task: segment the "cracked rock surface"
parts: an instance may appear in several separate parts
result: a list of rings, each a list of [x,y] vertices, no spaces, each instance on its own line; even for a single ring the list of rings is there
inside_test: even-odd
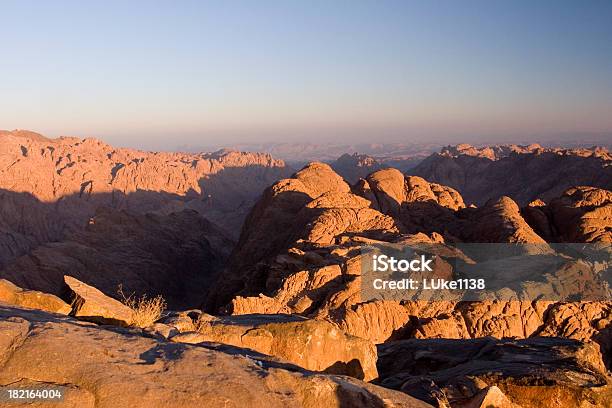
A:
[[[249,350],[215,344],[193,345],[160,341],[145,337],[132,330],[106,326],[97,326],[61,316],[0,306],[0,386],[29,386],[56,385],[66,387],[64,406],[100,408],[123,406],[136,407],[285,407],[289,406],[318,407],[391,407],[424,408],[431,406],[405,394],[342,376],[316,374]]]

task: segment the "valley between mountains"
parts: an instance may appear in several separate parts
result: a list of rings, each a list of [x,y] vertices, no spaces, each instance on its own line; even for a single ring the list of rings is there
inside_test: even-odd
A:
[[[96,139],[49,138],[29,131],[0,131],[0,387],[59,386],[66,392],[61,407],[200,407],[285,406],[322,407],[612,407],[612,299],[571,301],[581,281],[566,277],[576,267],[552,243],[590,244],[607,255],[598,271],[609,283],[612,236],[612,157],[605,148],[547,148],[539,146],[449,146],[425,158],[378,158],[349,154],[329,163],[313,161],[297,170],[268,154],[221,151],[210,153],[165,153],[116,148]],[[562,259],[553,290],[568,294],[568,300],[536,299],[428,300],[406,301],[362,299],[362,254],[365,248],[376,244],[437,245],[448,275],[453,277],[453,259],[467,257],[458,248],[465,243],[494,243],[538,246],[543,252],[526,254],[537,260]],[[135,319],[133,299],[159,299],[165,311],[145,325]],[[488,260],[492,271],[506,271],[510,257]]]

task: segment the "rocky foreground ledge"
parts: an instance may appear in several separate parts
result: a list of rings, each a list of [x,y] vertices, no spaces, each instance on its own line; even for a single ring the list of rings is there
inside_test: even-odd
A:
[[[376,382],[386,387],[400,390],[436,406],[513,408],[526,407],[584,408],[589,407],[612,407],[612,386],[597,343],[554,337],[536,337],[525,339],[498,339],[486,337],[475,339],[414,339],[402,340],[379,345],[378,363],[380,377]]]
[[[356,407],[527,408],[535,407],[588,408],[612,406],[612,382],[603,361],[599,344],[555,337],[538,337],[519,339],[485,337],[476,339],[410,339],[386,342],[375,347],[371,341],[344,333],[329,322],[292,315],[248,315],[217,317],[195,310],[167,313],[149,326],[136,327],[130,321],[130,308],[72,277],[65,278],[74,300],[70,306],[55,295],[22,289],[0,279],[0,391],[10,388],[60,388],[64,394],[63,402],[31,405],[0,400],[1,407],[49,406],[76,407],[277,407]]]
[[[70,317],[38,311],[15,308],[0,304],[0,385],[13,387],[60,386],[65,390],[64,401],[58,406],[79,408],[96,407],[236,407],[398,407],[423,408],[431,406],[406,394],[363,382],[346,376],[317,374],[250,350],[213,343],[200,343],[196,345],[169,342],[144,336],[140,330],[83,322]],[[30,406],[8,403],[10,407]],[[57,407],[57,401],[47,405]]]

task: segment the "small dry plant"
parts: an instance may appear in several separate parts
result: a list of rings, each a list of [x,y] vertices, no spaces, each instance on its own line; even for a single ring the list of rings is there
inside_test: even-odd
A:
[[[206,328],[210,326],[210,321],[207,319],[203,318],[203,315],[200,315],[196,321],[194,323],[194,330],[197,332],[202,333],[204,332]]]
[[[210,331],[212,326],[214,326],[215,322],[219,320],[218,318],[202,312],[194,323],[194,330],[200,333],[205,334]]]
[[[131,326],[145,328],[151,325],[161,318],[164,311],[165,311],[167,304],[163,297],[160,295],[150,298],[143,294],[140,298],[134,296],[134,294],[127,296],[124,294],[121,284],[118,289],[118,293],[121,298],[121,301],[132,310],[131,323],[130,321]]]

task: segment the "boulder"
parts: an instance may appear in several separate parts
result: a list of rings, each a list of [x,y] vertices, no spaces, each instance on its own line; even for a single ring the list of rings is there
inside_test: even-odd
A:
[[[366,179],[376,198],[379,206],[383,212],[395,213],[391,208],[398,208],[405,202],[434,201],[442,206],[455,210],[465,207],[463,200],[460,194],[452,188],[429,182],[421,177],[413,176],[404,176],[398,169],[385,169],[374,172],[366,178]]]
[[[143,329],[144,333],[145,333],[155,338],[162,339],[168,339],[180,333],[177,328],[167,324],[161,323],[155,323],[148,327]]]
[[[185,333],[172,337],[173,341],[182,341],[190,343],[199,343],[204,341],[221,343],[254,350],[261,353],[277,357],[309,370],[344,374],[368,381],[377,377],[376,366],[376,350],[373,343],[361,338],[346,334],[329,322],[288,315],[241,315],[198,322],[198,333],[193,332]]]
[[[191,310],[187,311],[174,311],[165,313],[164,317],[160,318],[160,323],[168,325],[175,328],[180,332],[192,331],[196,329],[195,328],[194,322],[201,315],[201,311],[197,310]]]
[[[73,295],[72,310],[71,315],[83,320],[90,321],[101,324],[109,324],[123,326],[130,326],[132,319],[132,310],[127,306],[117,300],[107,296],[99,290],[80,281],[70,276],[64,276],[65,282],[71,290]]]
[[[476,209],[467,209],[462,213],[467,222],[461,224],[457,230],[456,234],[462,237],[465,242],[515,243],[545,244],[545,242],[530,226],[524,219],[521,214],[518,205],[509,197],[504,196],[498,199],[488,201],[483,207]]]
[[[312,162],[293,175],[294,178],[302,182],[309,192],[310,197],[315,198],[327,192],[336,192],[341,193],[350,191],[350,187],[328,164],[320,162]]]
[[[54,313],[65,314],[70,313],[72,307],[58,297],[54,295],[32,290],[23,289],[4,279],[0,279],[0,302],[8,303],[17,306],[42,310]]]
[[[510,401],[497,386],[491,386],[481,391],[470,401],[461,408],[521,408],[521,406]]]

